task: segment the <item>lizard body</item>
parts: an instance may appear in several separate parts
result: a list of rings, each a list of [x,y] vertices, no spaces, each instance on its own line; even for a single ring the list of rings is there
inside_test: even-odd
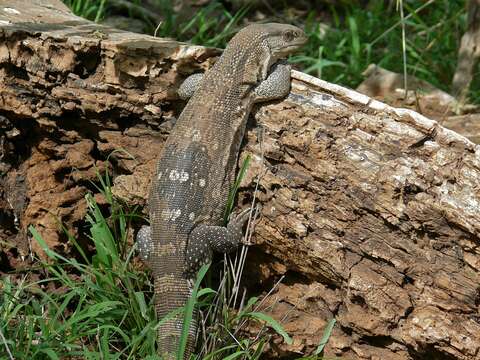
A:
[[[271,24],[251,24],[234,36],[222,55],[211,69],[202,76],[194,75],[180,90],[184,97],[192,96],[178,119],[159,156],[149,196],[150,222],[152,227],[142,227],[137,237],[141,255],[149,263],[154,277],[155,305],[159,321],[176,308],[184,306],[191,293],[193,280],[201,265],[210,261],[213,251],[228,252],[236,248],[242,237],[242,227],[246,219],[245,212],[231,219],[226,227],[222,225],[228,194],[234,180],[238,154],[251,108],[254,103],[283,97],[288,94],[290,85],[290,67],[280,64],[274,65],[305,43],[306,38],[302,30],[291,25]],[[161,354],[167,359],[174,358],[178,346],[182,328],[182,318],[177,316],[166,321],[159,327],[158,340]],[[189,358],[194,349],[196,326],[195,320],[190,330],[185,359]]]

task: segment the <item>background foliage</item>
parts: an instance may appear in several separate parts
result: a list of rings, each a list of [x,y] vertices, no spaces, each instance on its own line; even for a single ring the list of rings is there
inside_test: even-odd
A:
[[[141,1],[95,0],[65,0],[75,13],[96,21],[101,21],[120,16],[125,17],[130,28],[132,20],[140,20],[138,31],[153,35],[172,38],[205,46],[224,47],[232,35],[248,22],[269,21],[293,23],[304,28],[309,36],[309,41],[302,51],[291,59],[301,70],[331,82],[354,88],[364,79],[362,73],[370,63],[374,63],[394,72],[402,73],[404,64],[402,58],[406,56],[407,73],[427,81],[439,88],[448,92],[455,68],[460,40],[466,25],[466,0],[412,0],[360,1],[346,0],[337,2],[325,1],[208,1],[201,7],[175,7],[172,0],[154,0],[145,5]],[[403,6],[406,40],[405,55],[402,45],[402,30],[399,6]],[[478,103],[480,87],[478,81],[472,85],[470,100]]]

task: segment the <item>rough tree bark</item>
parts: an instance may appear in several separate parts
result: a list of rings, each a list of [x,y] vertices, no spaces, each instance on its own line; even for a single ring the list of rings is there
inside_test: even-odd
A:
[[[359,93],[295,72],[291,95],[287,99],[255,109],[240,158],[250,153],[253,159],[239,196],[239,204],[250,202],[257,178],[259,182],[258,200],[263,206],[249,257],[246,283],[267,290],[282,274],[285,278],[266,303],[268,311],[283,323],[295,341],[289,346],[274,337],[269,348],[270,357],[287,357],[314,350],[326,323],[331,318],[338,320],[325,353],[355,359],[480,359],[480,220],[480,148],[465,138],[412,111],[392,108]],[[58,220],[82,237],[85,192],[96,191],[89,181],[95,179],[95,165],[100,168],[113,150],[123,148],[136,159],[119,152],[112,155],[116,194],[130,203],[144,205],[154,160],[182,106],[174,92],[185,75],[210,66],[219,51],[105,28],[74,16],[57,0],[35,1],[26,9],[21,1],[7,0],[0,4],[0,120],[1,138],[0,249],[3,253],[2,269],[22,265],[20,255],[39,250],[28,243],[26,227],[33,223],[52,247],[66,247]]]

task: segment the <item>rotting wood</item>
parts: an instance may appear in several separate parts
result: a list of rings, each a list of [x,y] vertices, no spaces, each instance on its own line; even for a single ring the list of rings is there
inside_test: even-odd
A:
[[[393,108],[356,92],[293,71],[292,94],[285,100],[256,108],[240,159],[251,153],[252,162],[239,195],[239,204],[249,203],[258,175],[262,211],[249,257],[246,284],[265,289],[283,274],[286,278],[269,301],[276,306],[269,310],[295,338],[291,346],[274,337],[268,351],[272,357],[313,351],[328,320],[333,317],[338,320],[325,353],[351,359],[413,359],[434,358],[473,359],[480,357],[479,287],[480,253],[478,249],[480,233],[480,148],[463,137],[410,110]],[[111,155],[116,194],[131,204],[144,204],[156,154],[182,106],[174,92],[185,75],[209,66],[219,51],[102,27],[71,15],[59,1],[34,1],[29,8],[14,0],[6,0],[0,6],[0,104],[1,152],[0,235],[2,250],[14,260],[13,246],[25,255],[29,250],[25,228],[33,223],[52,246],[66,248],[55,216],[81,238],[82,219],[86,210],[84,194],[95,189],[88,182],[95,179],[94,165],[102,167],[111,151],[123,148],[136,159],[120,152]]]

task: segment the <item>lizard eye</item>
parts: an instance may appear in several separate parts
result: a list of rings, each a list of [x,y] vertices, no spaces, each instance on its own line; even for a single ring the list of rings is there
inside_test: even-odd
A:
[[[290,42],[293,41],[296,36],[295,35],[292,31],[288,31],[284,33],[283,37],[286,42]]]

